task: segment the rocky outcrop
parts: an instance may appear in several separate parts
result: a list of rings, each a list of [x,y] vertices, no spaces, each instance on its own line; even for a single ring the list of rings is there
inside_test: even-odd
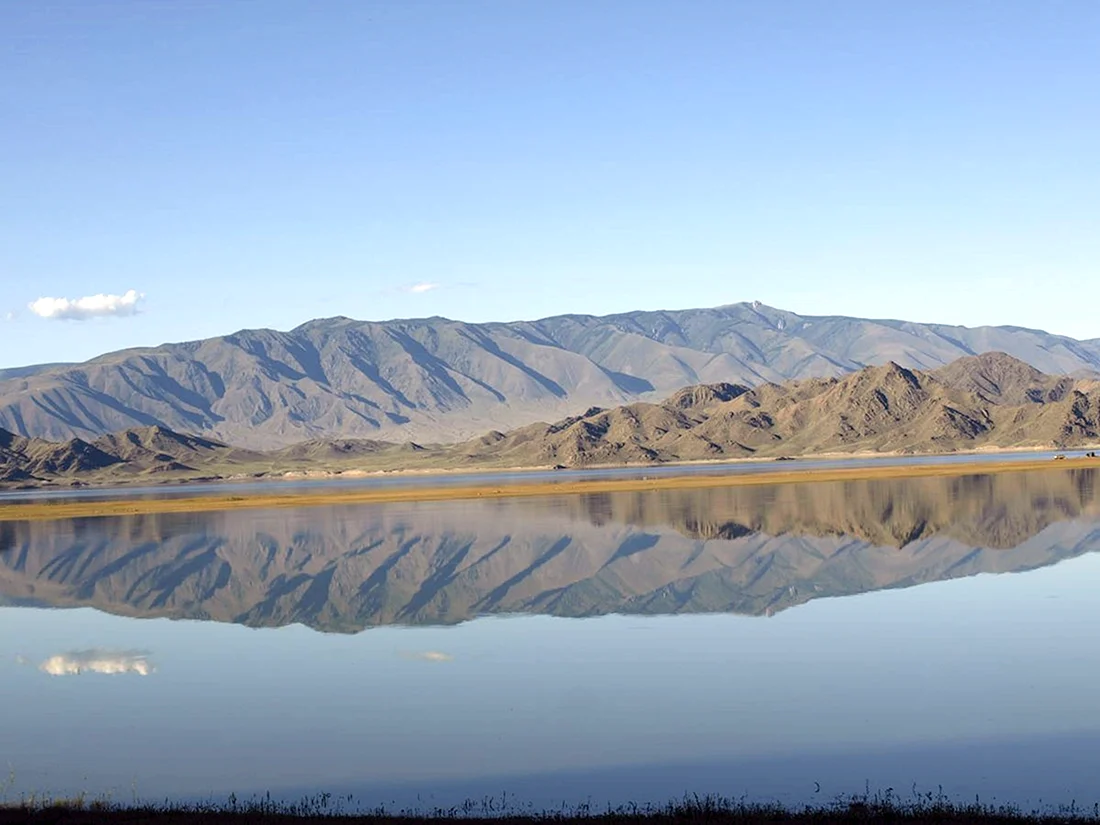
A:
[[[940,371],[911,370],[892,362],[880,367],[870,367],[847,376],[749,388],[723,384],[685,389],[660,404],[638,403],[611,409],[598,409],[552,424],[531,425],[487,444],[481,441],[463,446],[472,460],[494,458],[518,465],[562,464],[567,466],[861,452],[947,452],[988,447],[1068,448],[1100,443],[1100,385],[1096,381],[1047,376],[1000,352],[961,360]]]

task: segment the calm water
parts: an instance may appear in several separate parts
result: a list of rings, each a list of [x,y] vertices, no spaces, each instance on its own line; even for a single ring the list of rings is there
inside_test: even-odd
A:
[[[12,774],[0,794],[90,792],[122,800],[271,795],[294,799],[311,792],[353,793],[362,805],[447,805],[504,791],[519,804],[659,802],[691,792],[819,802],[869,787],[1038,804],[1100,802],[1100,507],[1095,471],[1054,470],[1033,474],[487,501],[175,515],[0,525],[0,766]]]

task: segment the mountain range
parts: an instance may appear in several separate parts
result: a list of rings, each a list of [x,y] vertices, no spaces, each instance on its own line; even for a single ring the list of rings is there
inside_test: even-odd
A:
[[[685,388],[659,404],[639,402],[607,410],[597,408],[551,425],[533,424],[507,434],[492,433],[461,449],[482,461],[491,460],[523,467],[557,462],[569,466],[763,457],[789,457],[828,453],[950,452],[987,447],[997,448],[1090,446],[1100,441],[1100,381],[1047,375],[1002,352],[964,358],[934,371],[911,370],[892,362],[836,378],[807,380],[750,387],[723,383]]]
[[[603,494],[547,498],[374,506],[350,506],[264,512],[162,514],[86,520],[0,523],[0,604],[48,607],[90,607],[125,616],[208,620],[270,628],[298,622],[324,632],[352,632],[385,624],[449,624],[488,614],[533,613],[578,617],[615,613],[646,615],[721,611],[763,616],[813,600],[989,573],[1030,570],[1100,549],[1100,487],[1097,470],[1054,469],[1041,473],[791,485],[778,487]]]
[[[0,370],[0,428],[25,438],[92,440],[108,433],[155,426],[253,449],[273,449],[308,440],[339,438],[451,443],[498,431],[576,415],[589,408],[659,400],[689,385],[729,383],[752,388],[806,378],[832,378],[891,361],[906,369],[932,370],[966,356],[1000,350],[1048,374],[1070,375],[1100,372],[1100,339],[1082,341],[1019,327],[966,327],[832,316],[803,316],[753,302],[706,309],[634,312],[603,317],[569,315],[522,322],[473,324],[442,318],[365,322],[339,317],[308,322],[290,331],[246,330],[210,339],[109,353],[80,364],[52,364]]]
[[[535,467],[575,467],[851,453],[922,453],[997,448],[1084,448],[1100,443],[1100,379],[1049,376],[1001,352],[963,358],[934,371],[910,370],[892,362],[840,377],[748,386],[724,383],[686,387],[659,403],[637,402],[609,409],[595,408],[551,424],[537,423],[505,433],[494,431],[454,445],[424,445],[364,439],[320,439],[268,451],[252,450],[152,426],[105,435],[90,441],[51,442],[0,430],[0,484],[118,483],[155,476],[167,480],[278,475],[296,471],[323,471]]]

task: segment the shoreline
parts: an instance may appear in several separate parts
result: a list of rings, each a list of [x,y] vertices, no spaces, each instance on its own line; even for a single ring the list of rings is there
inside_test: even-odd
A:
[[[413,477],[467,475],[488,475],[498,473],[536,473],[557,471],[618,470],[638,470],[672,468],[710,467],[714,468],[750,466],[792,461],[867,461],[912,458],[926,459],[971,456],[1044,454],[1052,452],[1077,453],[1100,450],[1098,444],[1069,448],[1058,448],[1053,446],[989,447],[943,452],[868,451],[856,452],[835,451],[793,455],[680,460],[657,463],[598,463],[581,466],[529,465],[482,465],[471,467],[409,467],[393,469],[292,469],[260,477],[245,475],[226,476],[209,483],[230,482],[326,480],[344,478]],[[175,484],[204,483],[198,480],[181,479]]]
[[[267,483],[387,478],[446,478],[459,475],[530,474],[556,472],[617,470],[624,471],[663,470],[667,468],[733,468],[781,462],[870,461],[901,459],[952,459],[961,457],[1006,456],[1053,453],[1081,453],[1100,450],[1100,443],[1061,449],[1053,446],[985,447],[945,452],[870,451],[850,452],[842,451],[776,456],[754,456],[735,458],[696,459],[654,463],[598,463],[581,466],[484,464],[473,466],[441,466],[386,468],[357,467],[288,469],[252,473],[200,474],[162,478],[143,474],[102,479],[69,478],[69,483],[47,481],[40,484],[0,483],[0,494],[64,492],[76,489],[117,490],[124,495],[128,489],[150,487],[177,489],[191,485]]]
[[[231,490],[223,494],[151,499],[115,498],[13,502],[0,502],[0,522],[31,521],[191,512],[217,512],[244,509],[279,509],[316,506],[355,505],[490,499],[757,486],[787,484],[961,476],[1076,469],[1100,469],[1100,458],[1082,457],[1062,460],[1030,459],[994,463],[966,462],[787,470],[759,473],[666,475],[649,478],[613,478],[535,482],[516,484],[478,484],[361,489],[331,489],[315,492],[232,494]]]

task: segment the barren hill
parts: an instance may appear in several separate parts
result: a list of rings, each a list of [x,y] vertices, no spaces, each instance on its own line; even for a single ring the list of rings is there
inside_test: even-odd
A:
[[[121,463],[122,459],[104,452],[93,445],[80,439],[73,439],[64,443],[56,443],[40,439],[28,439],[0,429],[0,482],[13,482],[47,479],[63,476],[73,476],[95,472]]]
[[[1044,372],[1063,374],[1100,370],[1100,340],[1081,341],[1017,327],[970,328],[829,316],[802,316],[753,302],[708,309],[630,313],[601,317],[569,315],[528,322],[473,324],[439,318],[364,323],[341,317],[312,321],[290,331],[246,330],[217,338],[107,354],[83,363],[0,370],[0,427],[25,437],[92,440],[107,433],[155,425],[254,449],[271,449],[308,440],[346,438],[426,442],[453,442],[550,418],[573,416],[588,408],[662,399],[688,385],[729,383],[751,387],[813,377],[829,378],[892,361],[908,369],[933,369],[962,357],[991,350],[1003,351]]]
[[[36,486],[42,484],[119,484],[152,480],[179,481],[222,478],[244,474],[257,476],[300,470],[349,468],[362,461],[399,466],[425,451],[419,445],[348,439],[312,441],[269,452],[263,452],[239,448],[202,437],[177,433],[158,426],[126,430],[102,436],[91,443],[76,439],[60,442],[23,438],[0,428],[0,486]]]
[[[893,362],[838,378],[804,380],[783,385],[765,384],[755,388],[723,384],[690,388],[659,404],[640,402],[606,410],[597,408],[552,424],[533,424],[507,434],[497,433],[454,448],[480,460],[492,459],[516,465],[638,463],[769,456],[794,456],[836,452],[948,452],[986,447],[1022,448],[1090,446],[1100,442],[1100,383],[1093,380],[1048,376],[1001,352],[962,359],[943,369],[929,372],[907,369]]]
[[[117,483],[154,474],[181,480],[195,477],[258,476],[296,471],[326,471],[639,464],[840,453],[924,453],[996,448],[1068,448],[1100,445],[1100,381],[1045,375],[1002,353],[987,353],[929,372],[907,369],[893,362],[840,377],[750,387],[724,383],[683,388],[660,403],[638,402],[609,409],[594,408],[554,423],[537,423],[508,432],[493,431],[458,445],[401,444],[369,439],[320,439],[268,452],[237,448],[202,437],[182,435],[154,426],[104,436],[91,443],[76,439],[61,444],[24,438],[0,429],[0,483],[82,482]]]

